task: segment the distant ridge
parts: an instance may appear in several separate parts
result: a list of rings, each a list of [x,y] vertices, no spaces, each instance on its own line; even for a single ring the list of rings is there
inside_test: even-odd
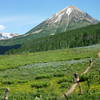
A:
[[[10,33],[0,32],[0,40],[4,40],[9,39],[15,37],[20,35],[15,33]]]

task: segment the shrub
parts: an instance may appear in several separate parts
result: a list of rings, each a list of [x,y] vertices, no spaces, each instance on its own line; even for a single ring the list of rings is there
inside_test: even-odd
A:
[[[82,75],[80,78],[80,82],[87,81],[88,81],[89,77],[86,75]]]
[[[7,80],[6,82],[6,80],[1,82],[1,83],[5,85],[10,85],[14,84],[14,81]]]
[[[44,88],[48,87],[49,83],[48,82],[44,82],[43,81],[39,82],[35,82],[31,84],[31,87],[34,88]]]
[[[56,73],[52,76],[57,77],[64,77],[64,74],[62,73]]]
[[[50,79],[52,76],[48,74],[45,74],[41,75],[35,77],[36,80],[43,79]]]

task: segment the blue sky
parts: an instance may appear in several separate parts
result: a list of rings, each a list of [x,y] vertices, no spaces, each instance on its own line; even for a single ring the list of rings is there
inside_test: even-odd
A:
[[[93,17],[99,20],[100,20],[100,0],[0,0],[0,32],[4,32],[21,33],[21,34],[25,33],[35,26],[42,22],[44,20],[50,17],[57,12],[71,5],[73,5],[88,13]]]

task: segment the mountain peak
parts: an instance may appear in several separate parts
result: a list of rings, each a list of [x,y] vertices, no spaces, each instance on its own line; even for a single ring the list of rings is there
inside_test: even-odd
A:
[[[78,7],[72,6],[67,7],[70,8],[76,8]]]
[[[46,20],[34,28],[32,30],[27,33],[31,34],[35,34],[39,33],[44,35],[45,33],[45,35],[50,34],[52,35],[53,34],[64,32],[68,30],[76,29],[79,28],[94,24],[96,24],[100,21],[98,21],[92,17],[87,13],[86,13],[78,8],[74,6],[70,6],[68,7],[63,9],[57,13],[55,14],[51,17]]]
[[[78,8],[74,6],[70,6],[66,8],[65,8],[54,15],[54,16],[59,17],[60,17],[61,20],[61,16],[65,15],[65,14],[69,16],[70,16],[71,13],[74,12],[72,13],[76,12],[85,13]],[[57,22],[57,21],[56,20],[56,22]]]
[[[68,17],[72,12],[74,7],[70,6],[72,7],[68,7],[66,13],[67,15],[68,13]]]
[[[69,10],[67,9],[77,10],[81,12],[84,12],[77,7],[75,6],[70,6],[66,9]]]

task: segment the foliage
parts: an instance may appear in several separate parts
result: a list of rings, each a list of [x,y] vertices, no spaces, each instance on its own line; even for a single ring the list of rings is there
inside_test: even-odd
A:
[[[81,86],[83,91],[83,95],[79,95],[79,89],[77,88],[74,93],[70,96],[69,97],[68,96],[69,100],[98,100],[100,97],[100,72],[99,74],[100,66],[100,59],[95,57],[97,56],[96,55],[100,49],[100,47],[97,45],[94,46],[90,47],[79,48],[67,49],[51,51],[46,52],[30,53],[19,55],[10,55],[0,56],[0,65],[1,63],[0,72],[0,100],[4,95],[4,88],[10,88],[10,95],[9,99],[12,100],[36,100],[36,98],[40,98],[43,100],[66,100],[63,96],[63,95],[70,87],[74,82],[73,79],[74,78],[73,75],[76,71],[77,72],[80,74],[88,67],[89,61],[89,57],[93,57],[95,61],[95,62],[91,70],[86,75],[82,76],[81,77],[82,81],[83,79],[86,80],[81,82]]]
[[[49,64],[45,62],[54,62],[56,63],[58,61],[65,61],[74,60],[78,60],[86,58],[91,58],[92,56],[92,58],[96,57],[98,52],[99,52],[100,48],[100,45],[95,45],[93,46],[81,48],[77,48],[57,50],[44,52],[28,53],[18,54],[12,55],[8,55],[0,56],[0,70],[4,70],[8,68],[10,69],[15,68],[22,66],[27,66],[27,67],[32,64],[38,63],[42,65],[41,63],[44,63],[45,65]],[[53,65],[52,63],[51,65]]]

